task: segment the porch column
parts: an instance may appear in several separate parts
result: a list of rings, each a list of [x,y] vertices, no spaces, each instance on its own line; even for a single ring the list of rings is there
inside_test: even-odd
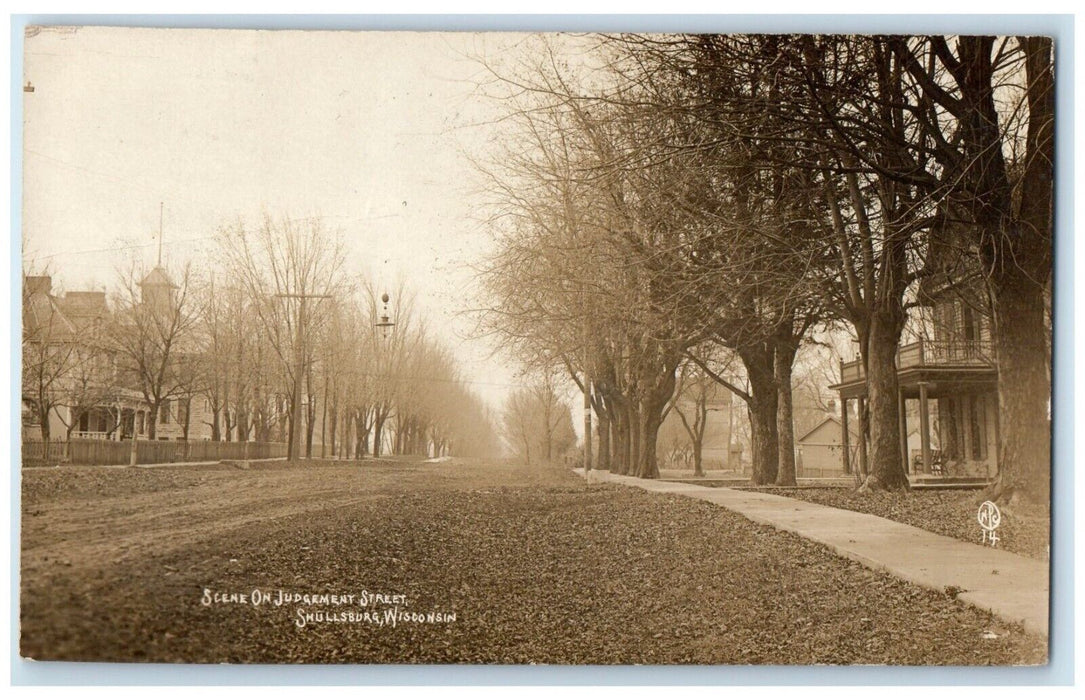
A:
[[[865,478],[869,472],[867,453],[867,423],[865,415],[866,400],[860,396],[857,401],[858,409],[859,437],[859,459],[861,475]]]
[[[929,430],[929,415],[927,385],[924,381],[919,383],[920,399],[920,433],[923,467],[924,473],[931,474],[931,454]]]
[[[908,434],[907,429],[906,402],[903,387],[898,389],[898,405],[899,419],[900,441],[903,462],[906,473],[912,473],[912,468],[909,457],[907,438]]]
[[[848,400],[842,396],[841,398],[842,410],[842,435],[843,457],[843,468],[845,474],[851,474],[850,453],[849,424],[848,407]]]

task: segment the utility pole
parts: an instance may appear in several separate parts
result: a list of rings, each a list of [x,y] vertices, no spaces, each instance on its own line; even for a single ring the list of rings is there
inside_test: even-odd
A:
[[[327,294],[277,293],[274,297],[288,299],[297,299],[299,303],[295,337],[293,394],[291,412],[291,430],[288,459],[294,461],[300,457],[301,417],[301,398],[302,370],[304,363],[303,339],[302,335],[306,320],[306,300],[311,299],[326,299],[332,296]]]

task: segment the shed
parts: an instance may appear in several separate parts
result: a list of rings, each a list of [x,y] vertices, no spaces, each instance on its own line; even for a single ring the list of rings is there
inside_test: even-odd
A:
[[[810,478],[823,477],[840,477],[846,474],[843,454],[842,425],[840,420],[830,415],[796,441],[797,454],[796,459],[797,476]],[[849,443],[857,443],[853,438]]]

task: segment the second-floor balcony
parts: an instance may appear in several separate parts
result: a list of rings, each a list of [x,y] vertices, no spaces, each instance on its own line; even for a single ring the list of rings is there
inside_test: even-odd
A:
[[[988,368],[994,366],[994,362],[991,343],[985,340],[925,340],[921,339],[917,342],[902,346],[898,350],[896,357],[896,366],[898,371],[923,368]],[[840,362],[840,385],[862,381],[865,376],[863,364],[859,358],[849,362]]]

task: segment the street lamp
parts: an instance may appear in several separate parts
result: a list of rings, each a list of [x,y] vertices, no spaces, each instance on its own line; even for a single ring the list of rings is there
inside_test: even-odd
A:
[[[375,326],[382,329],[382,335],[387,340],[389,329],[395,326],[395,322],[390,320],[388,309],[388,303],[390,298],[388,294],[384,293],[381,298],[383,305],[383,312],[380,317],[380,321],[375,324]]]

